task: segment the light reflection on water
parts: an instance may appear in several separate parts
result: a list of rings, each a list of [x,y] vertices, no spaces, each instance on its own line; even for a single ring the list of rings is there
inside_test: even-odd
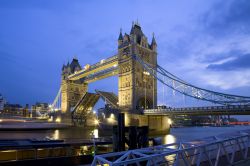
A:
[[[166,135],[163,137],[163,144],[169,144],[177,142],[176,141],[176,140],[175,136],[174,136],[170,134]]]
[[[162,138],[162,144],[169,144],[176,143],[176,137],[174,135],[170,134],[166,135]],[[173,155],[169,155],[164,157],[167,161],[172,162],[175,158],[175,154],[171,154]],[[168,148],[173,149],[176,149],[176,146],[174,145],[170,146],[166,147]]]
[[[54,132],[53,137],[53,139],[57,139],[55,140],[59,139],[59,136],[60,134],[58,129],[57,128]]]
[[[37,130],[15,131],[0,131],[0,138],[3,139],[34,139],[32,138],[39,139],[49,138],[56,139],[91,139],[91,134],[92,132],[95,138],[104,136],[109,137],[113,134],[112,133],[111,131],[110,133],[104,129],[97,130],[97,129],[93,131],[93,127],[92,129],[88,129],[77,127],[73,127],[71,128],[63,129],[41,130]],[[250,129],[250,126],[235,126],[231,127],[191,127],[175,128],[171,128],[170,132],[171,133],[162,137],[162,143],[164,144],[168,144],[181,141],[187,141],[205,137],[212,136],[224,133],[228,133],[236,131]]]
[[[226,133],[230,133],[242,130],[245,130],[250,129],[250,126],[239,126],[221,127],[210,127],[207,126],[203,127],[189,127],[175,128],[171,128],[170,132],[171,133],[162,137],[162,143],[165,144],[173,143],[183,141],[189,141],[206,137],[214,136]]]
[[[97,133],[99,133],[98,130],[99,129],[94,129],[93,132],[94,138],[98,138],[99,136],[99,134]]]

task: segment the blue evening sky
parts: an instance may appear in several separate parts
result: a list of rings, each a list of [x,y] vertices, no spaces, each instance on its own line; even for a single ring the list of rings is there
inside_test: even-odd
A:
[[[0,92],[10,103],[31,104],[37,102],[52,102],[60,86],[60,77],[62,65],[77,56],[82,66],[86,64],[92,64],[113,55],[117,52],[117,40],[120,28],[125,32],[129,33],[133,21],[138,20],[150,42],[154,31],[158,47],[158,63],[169,71],[190,83],[208,89],[226,93],[250,96],[250,1],[246,0],[173,0],[129,0],[125,1],[111,0],[29,0],[0,0]],[[164,88],[159,84],[158,104],[165,103],[172,106],[187,104],[190,100],[178,95],[174,96],[171,90]],[[89,91],[96,89],[117,92],[117,76],[93,83],[89,87]]]

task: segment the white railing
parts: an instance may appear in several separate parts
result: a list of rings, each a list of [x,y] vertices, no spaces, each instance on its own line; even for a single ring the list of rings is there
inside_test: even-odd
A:
[[[250,156],[249,152],[250,140],[250,130],[220,135],[192,141],[188,142],[182,142],[163,145],[140,149],[131,150],[127,151],[111,153],[100,155],[96,155],[92,163],[92,166],[98,165],[102,166],[107,165],[112,166],[143,165],[151,166],[166,165],[180,166],[185,165],[185,166],[198,165],[211,165],[215,166],[222,165],[231,165],[238,161],[245,160]]]

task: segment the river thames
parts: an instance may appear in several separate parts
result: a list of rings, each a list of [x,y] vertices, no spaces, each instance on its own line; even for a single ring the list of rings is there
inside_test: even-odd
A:
[[[0,131],[0,138],[3,139],[89,139],[92,137],[91,133],[93,130],[91,129],[73,127],[70,127],[66,128],[59,129],[41,130],[22,130],[4,131]],[[219,127],[207,127],[209,126],[202,127],[198,126],[200,127],[189,127],[175,128],[171,128],[170,133],[162,137],[162,143],[166,144],[181,141],[187,141],[205,137],[213,136],[218,135],[224,133],[229,133],[242,130],[250,129],[250,126],[241,126]],[[94,129],[94,135],[98,135],[98,131]],[[110,135],[111,138],[111,133],[109,134],[104,136],[106,137]],[[102,137],[102,135],[99,135],[100,136]]]

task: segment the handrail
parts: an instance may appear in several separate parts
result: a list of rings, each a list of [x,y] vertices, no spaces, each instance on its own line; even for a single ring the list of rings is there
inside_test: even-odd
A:
[[[220,135],[212,137],[207,137],[202,139],[186,142],[181,142],[151,147],[120,152],[117,152],[100,155],[96,155],[92,163],[92,166],[99,164],[101,165],[108,164],[111,166],[125,165],[132,164],[141,165],[141,164],[154,166],[165,163],[168,165],[199,165],[202,163],[206,163],[210,164],[217,166],[219,163],[221,161],[230,165],[234,164],[238,159],[242,160],[246,160],[249,154],[250,140],[250,130],[243,131]],[[237,160],[235,157],[237,152],[241,155],[237,155]]]

